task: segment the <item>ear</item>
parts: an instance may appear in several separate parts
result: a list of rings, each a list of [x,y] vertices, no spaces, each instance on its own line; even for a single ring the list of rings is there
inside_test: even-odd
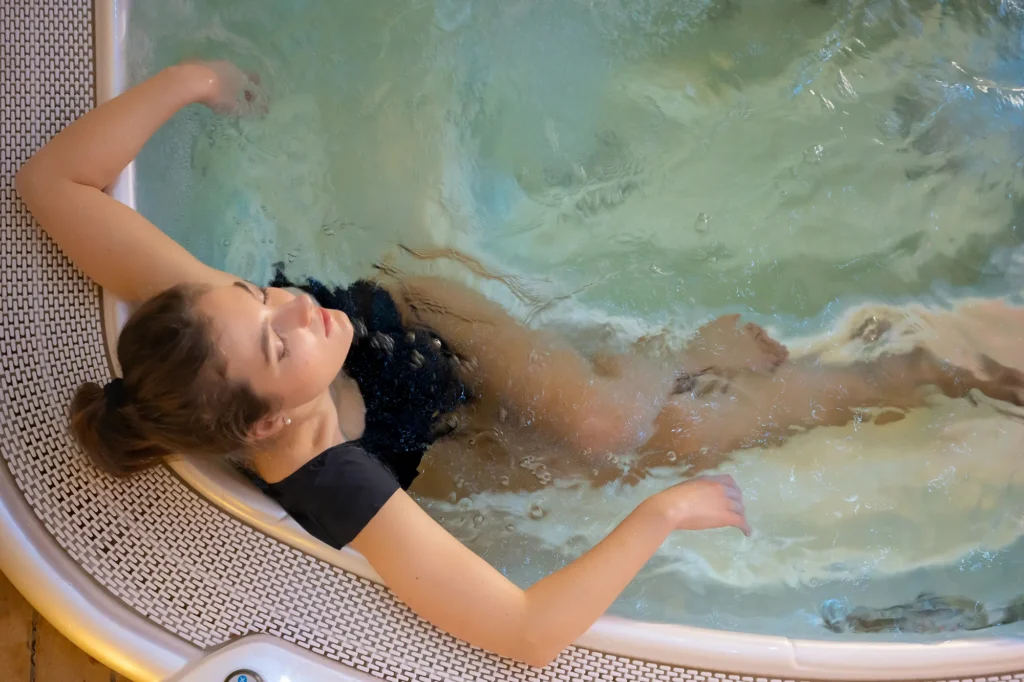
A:
[[[286,417],[280,413],[275,413],[264,417],[257,421],[249,430],[249,439],[253,442],[259,442],[274,437],[284,429],[286,425]]]

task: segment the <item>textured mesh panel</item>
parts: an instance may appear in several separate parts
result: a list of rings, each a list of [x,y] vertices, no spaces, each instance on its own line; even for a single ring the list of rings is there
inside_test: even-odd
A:
[[[651,664],[574,648],[543,672],[488,656],[430,628],[378,586],[319,561],[248,528],[198,496],[165,469],[151,471],[124,482],[105,477],[89,465],[67,436],[65,412],[75,386],[86,379],[106,380],[107,374],[97,289],[78,275],[53,245],[40,234],[14,195],[11,179],[16,168],[49,137],[91,107],[93,100],[91,3],[87,0],[6,0],[0,3],[0,308],[0,449],[24,496],[51,533],[84,570],[129,607],[187,641],[204,648],[250,633],[268,633],[387,680],[697,680],[742,679],[738,676]],[[1024,672],[999,678],[1024,680]]]

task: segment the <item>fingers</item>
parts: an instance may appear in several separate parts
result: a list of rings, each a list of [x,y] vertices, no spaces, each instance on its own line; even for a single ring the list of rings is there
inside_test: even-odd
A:
[[[735,480],[731,475],[717,475],[708,477],[705,479],[720,484],[726,496],[734,500],[742,500],[742,492]]]
[[[727,500],[726,505],[728,511],[727,524],[738,529],[748,537],[752,534],[752,530],[745,516],[745,506],[743,502],[741,490],[733,477],[729,475],[719,475],[707,477],[721,486]]]
[[[752,533],[752,530],[748,522],[743,514],[733,514],[728,525],[736,528],[743,532],[746,537],[750,537]]]
[[[722,475],[716,475],[701,477],[704,480],[712,481],[728,487],[739,488],[734,478],[730,475]]]
[[[684,516],[676,527],[681,530],[701,530],[728,527],[735,527],[749,537],[752,531],[746,517],[746,512],[742,492],[733,477],[728,475],[715,475],[698,477],[669,489],[670,494],[678,495],[677,500],[684,500]]]

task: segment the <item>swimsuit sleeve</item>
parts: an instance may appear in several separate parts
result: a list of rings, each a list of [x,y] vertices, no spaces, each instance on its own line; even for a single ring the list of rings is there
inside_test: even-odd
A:
[[[268,494],[279,502],[300,525],[313,536],[331,546],[338,549],[350,543],[365,527],[401,486],[388,469],[354,441],[337,446],[326,451],[281,482],[269,485]]]

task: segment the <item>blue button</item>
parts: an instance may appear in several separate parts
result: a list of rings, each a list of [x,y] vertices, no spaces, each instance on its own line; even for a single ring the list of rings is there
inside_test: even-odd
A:
[[[237,670],[229,675],[224,682],[263,682],[261,677],[256,673],[250,670]]]

